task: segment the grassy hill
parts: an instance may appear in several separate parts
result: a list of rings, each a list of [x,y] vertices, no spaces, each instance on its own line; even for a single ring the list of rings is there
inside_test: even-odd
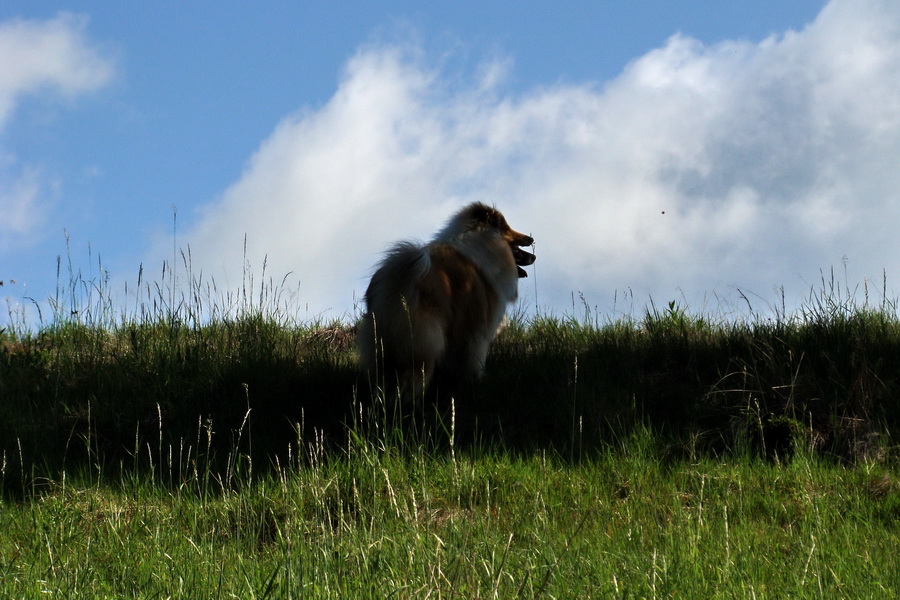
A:
[[[114,311],[105,287],[81,282],[59,294],[49,323],[33,328],[14,323],[0,334],[0,597],[42,597],[47,593],[81,597],[672,597],[899,597],[900,583],[894,563],[900,549],[900,483],[897,436],[900,411],[900,321],[892,303],[870,306],[829,289],[795,315],[733,320],[693,314],[674,303],[632,319],[534,317],[513,319],[492,346],[484,379],[465,385],[450,404],[413,413],[396,409],[393,394],[371,397],[368,378],[357,371],[351,323],[299,323],[289,317],[277,286],[263,287],[257,296],[209,301],[197,283],[184,292],[145,284],[131,310]]]

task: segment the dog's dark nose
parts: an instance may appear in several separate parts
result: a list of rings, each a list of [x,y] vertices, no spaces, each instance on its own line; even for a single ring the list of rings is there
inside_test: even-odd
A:
[[[523,236],[521,240],[518,241],[518,245],[521,246],[530,246],[534,244],[534,241],[532,237],[528,236]]]

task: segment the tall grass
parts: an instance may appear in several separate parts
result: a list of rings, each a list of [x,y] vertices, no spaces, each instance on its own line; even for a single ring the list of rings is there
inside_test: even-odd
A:
[[[298,292],[264,275],[258,284],[247,269],[240,292],[224,292],[192,271],[189,251],[181,253],[179,269],[164,265],[160,283],[146,281],[141,272],[125,303],[115,300],[98,257],[98,275],[88,281],[68,263],[68,281],[54,297],[52,320],[36,330],[11,325],[0,333],[0,452],[5,458],[5,488],[34,471],[33,481],[73,465],[113,464],[122,469],[138,466],[147,447],[199,457],[227,467],[236,442],[260,470],[296,451],[296,440],[317,435],[338,448],[346,442],[347,426],[372,409],[366,378],[357,372],[351,322],[300,321]],[[861,303],[832,276],[797,314],[734,320],[692,314],[672,301],[662,311],[653,306],[640,318],[609,320],[587,313],[584,318],[541,316],[514,318],[492,346],[484,379],[463,387],[455,401],[456,444],[499,443],[510,450],[554,449],[571,458],[636,427],[649,426],[669,439],[671,455],[721,454],[747,446],[774,461],[804,447],[844,461],[883,457],[896,449],[895,433],[900,413],[900,321],[891,302],[870,306],[867,289]]]
[[[393,410],[391,394],[370,397],[366,377],[357,372],[351,322],[300,321],[300,296],[283,281],[245,276],[241,291],[227,294],[191,271],[189,250],[175,269],[166,264],[159,283],[139,278],[122,303],[113,293],[98,257],[98,275],[87,279],[68,265],[47,320],[35,329],[15,318],[0,335],[0,594],[10,597],[412,597],[899,597],[900,584],[893,560],[900,549],[900,484],[896,433],[900,410],[900,322],[892,302],[871,303],[826,279],[798,313],[730,320],[693,313],[673,302],[635,318],[514,317],[491,348],[484,379],[464,385],[448,409],[413,421]]]

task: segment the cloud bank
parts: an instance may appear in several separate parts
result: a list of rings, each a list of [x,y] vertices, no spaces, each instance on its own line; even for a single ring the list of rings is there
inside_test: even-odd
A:
[[[107,84],[114,75],[113,62],[95,47],[85,33],[87,19],[62,12],[55,18],[43,21],[16,19],[0,22],[0,135],[4,132],[20,103],[29,96],[52,95],[70,99],[82,94],[96,90]],[[0,147],[0,245],[10,243],[11,239],[21,240],[40,223],[46,208],[44,195],[51,184],[38,166],[21,164],[17,157]]]
[[[363,47],[347,64],[334,96],[321,107],[305,109],[284,119],[249,161],[239,180],[203,211],[178,243],[190,244],[194,271],[215,279],[220,287],[237,287],[245,266],[244,236],[251,270],[264,264],[276,280],[290,271],[312,313],[346,314],[363,294],[372,266],[389,244],[398,239],[426,239],[461,205],[476,200],[497,204],[515,228],[535,236],[538,261],[520,290],[526,305],[566,312],[580,293],[590,305],[609,306],[626,291],[640,307],[651,296],[659,304],[675,299],[702,310],[711,296],[756,295],[774,300],[779,286],[803,296],[822,270],[847,265],[857,277],[900,279],[900,167],[900,6],[892,0],[832,0],[810,25],[756,42],[731,40],[709,45],[676,33],[660,47],[632,60],[614,80],[509,91],[503,82],[507,63],[489,61],[464,75],[451,74],[412,45],[376,44]]]

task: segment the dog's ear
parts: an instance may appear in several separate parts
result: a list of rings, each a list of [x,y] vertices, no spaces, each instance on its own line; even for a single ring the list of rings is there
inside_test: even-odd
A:
[[[491,225],[493,214],[496,211],[487,205],[480,203],[471,204],[470,211],[471,218],[475,221],[479,223]]]

